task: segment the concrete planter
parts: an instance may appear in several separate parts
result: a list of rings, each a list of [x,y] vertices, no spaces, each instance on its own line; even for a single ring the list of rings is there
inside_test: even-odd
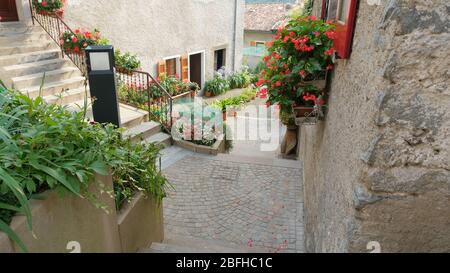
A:
[[[206,154],[217,155],[217,154],[225,152],[225,139],[223,135],[221,135],[212,146],[210,146],[198,145],[188,141],[182,140],[174,140],[174,144],[181,147],[196,153]]]
[[[119,228],[119,235],[123,252],[135,252],[141,249],[150,247],[152,242],[162,242],[164,238],[163,217],[162,203],[158,204],[153,198],[147,198],[142,192],[138,192],[131,202],[125,204],[122,209],[118,213],[118,219],[117,223]]]
[[[28,228],[25,216],[19,215],[15,216],[12,221],[10,226],[18,235],[27,247],[29,252],[55,252],[60,253],[71,252],[67,248],[67,244],[72,241],[79,242],[82,252],[119,252],[121,251],[114,200],[106,191],[112,190],[112,180],[111,176],[103,176],[97,175],[94,182],[91,186],[90,192],[96,194],[98,203],[107,208],[106,210],[97,208],[89,201],[71,194],[61,197],[54,191],[49,191],[44,194],[45,200],[31,200],[32,217],[34,237]],[[5,234],[0,231],[0,252],[21,252],[20,248]],[[99,186],[104,184],[104,188]]]
[[[113,186],[112,177],[96,175],[89,191],[96,196],[96,201],[102,208],[95,207],[91,201],[69,194],[61,197],[54,190],[44,193],[45,200],[30,200],[31,205],[34,237],[28,228],[25,216],[18,215],[13,218],[10,226],[18,235],[31,253],[68,253],[73,249],[67,246],[71,242],[79,243],[82,253],[91,252],[98,253],[105,252],[112,253],[137,251],[140,247],[149,246],[152,241],[161,242],[163,238],[162,206],[158,206],[150,199],[145,199],[142,193],[138,194],[135,199],[118,213],[116,212],[114,199],[111,193]],[[0,253],[8,253],[21,252],[20,248],[4,233],[0,232]]]

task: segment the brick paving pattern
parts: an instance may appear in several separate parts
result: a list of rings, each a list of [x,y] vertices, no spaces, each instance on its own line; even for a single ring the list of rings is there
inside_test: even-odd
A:
[[[214,157],[204,157],[188,156],[163,171],[175,189],[169,191],[168,196],[164,201],[164,212],[166,235],[199,238],[223,241],[237,246],[258,248],[268,252],[304,252],[302,194],[300,169],[257,164],[232,162]]]

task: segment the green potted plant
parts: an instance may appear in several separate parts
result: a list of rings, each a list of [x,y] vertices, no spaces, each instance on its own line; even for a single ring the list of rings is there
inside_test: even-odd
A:
[[[294,109],[300,111],[299,115],[306,115],[312,112],[315,105],[324,105],[324,82],[327,72],[333,68],[332,61],[332,56],[334,53],[333,44],[336,34],[333,25],[327,23],[312,16],[301,17],[290,20],[285,26],[279,28],[273,42],[269,42],[268,55],[264,57],[264,66],[259,80],[256,86],[264,86],[267,91],[267,105],[279,104],[281,111],[289,114],[293,114]]]
[[[130,53],[131,52],[125,52],[123,55],[120,50],[116,50],[115,53],[115,61],[117,72],[127,74],[131,74],[133,70],[137,70],[141,67],[141,63],[137,56]]]
[[[214,78],[206,82],[205,83],[205,96],[207,97],[216,96],[220,94],[224,93],[230,89],[230,86],[227,80],[223,78],[219,75],[215,75]]]
[[[65,3],[65,0],[33,0],[32,4],[37,12],[38,13],[43,15],[54,16],[62,16],[64,12],[63,7]]]
[[[70,31],[65,31],[62,35],[60,42],[66,53],[78,54],[82,54],[85,48],[90,45],[95,45],[108,43],[106,39],[102,39],[100,35],[100,31],[96,29],[92,32],[88,31],[83,31],[79,28],[76,28],[73,33]]]

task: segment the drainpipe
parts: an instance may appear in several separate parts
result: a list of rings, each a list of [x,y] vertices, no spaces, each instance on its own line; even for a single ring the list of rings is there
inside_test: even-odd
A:
[[[234,72],[236,69],[236,43],[237,27],[237,23],[238,1],[240,0],[235,0],[234,7],[234,18],[233,35],[233,53],[233,64],[232,66]]]

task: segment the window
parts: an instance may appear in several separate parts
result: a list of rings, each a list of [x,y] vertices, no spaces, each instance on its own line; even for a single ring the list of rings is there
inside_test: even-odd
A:
[[[226,50],[224,49],[219,49],[221,50],[216,50],[214,53],[214,67],[215,71],[219,70],[220,69],[226,65]]]
[[[356,19],[356,14],[357,0],[322,0],[322,18],[335,23],[336,27],[337,38],[334,43],[334,49],[336,50],[338,57],[345,59],[349,58],[351,50],[354,28],[355,23]]]
[[[167,59],[165,60],[166,68],[166,72],[167,76],[176,76],[178,74],[177,71],[177,62],[178,58],[170,58],[172,59]]]
[[[265,48],[265,42],[256,42],[256,47]]]

